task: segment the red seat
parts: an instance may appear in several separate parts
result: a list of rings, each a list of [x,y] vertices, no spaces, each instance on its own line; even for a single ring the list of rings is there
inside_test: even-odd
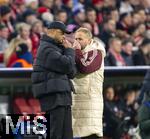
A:
[[[20,98],[15,98],[14,103],[14,113],[19,114],[32,114],[33,112],[31,107],[24,98],[18,97]]]
[[[32,98],[31,97],[28,101],[29,105],[32,107],[33,113],[37,115],[37,114],[45,114],[43,113],[42,113],[41,108],[41,106],[38,99]]]

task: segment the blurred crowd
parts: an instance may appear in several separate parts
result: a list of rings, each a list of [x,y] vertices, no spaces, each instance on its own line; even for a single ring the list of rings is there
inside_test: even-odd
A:
[[[115,86],[110,86],[106,86],[106,87],[104,91],[104,120],[103,118],[104,124],[103,123],[104,131],[104,136],[111,139],[111,138],[116,139],[132,139],[130,138],[140,139],[139,135],[136,133],[138,133],[137,129],[138,123],[138,116],[137,118],[138,112],[137,114],[139,106],[137,102],[137,100],[139,96],[139,90],[137,86],[130,85],[130,86],[125,87],[117,85]]]
[[[68,30],[73,32],[80,27],[88,28],[92,32],[94,36],[101,40],[105,45],[107,53],[105,60],[105,66],[123,66],[150,65],[150,0],[0,0],[0,67],[32,67],[33,60],[36,55],[39,42],[41,35],[47,31],[47,25],[51,22],[55,20],[61,21],[67,25]]]
[[[103,119],[104,139],[149,139],[150,135],[149,131],[150,127],[149,123],[150,121],[150,110],[149,112],[150,104],[150,85],[149,87],[150,79],[150,70],[147,70],[142,86],[135,84],[137,85],[132,84],[124,86],[120,84],[112,85],[108,85],[104,87],[104,94],[103,92],[104,98],[104,112]]]

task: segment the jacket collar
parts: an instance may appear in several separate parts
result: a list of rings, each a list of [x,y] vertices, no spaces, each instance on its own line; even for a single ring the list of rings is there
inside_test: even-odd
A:
[[[58,46],[62,46],[61,43],[59,43],[52,38],[44,34],[41,38],[41,40],[51,43],[52,43]]]

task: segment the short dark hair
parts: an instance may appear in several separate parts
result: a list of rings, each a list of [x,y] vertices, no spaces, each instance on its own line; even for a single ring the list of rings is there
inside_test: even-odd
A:
[[[132,14],[129,12],[125,12],[127,13],[122,13],[120,16],[120,21],[121,21],[128,16]]]
[[[0,7],[0,16],[3,16],[11,12],[11,10],[9,6],[5,5],[1,6]]]
[[[132,43],[133,45],[133,40],[131,38],[127,38],[122,41],[122,45],[127,45],[125,44]]]
[[[86,8],[86,13],[93,11],[95,11],[96,12],[94,8],[90,7]]]
[[[112,44],[113,41],[118,40],[122,42],[122,40],[118,37],[113,37],[111,38],[110,38],[108,43],[110,44],[108,45]]]
[[[61,13],[68,13],[63,9],[59,10],[56,12],[56,16],[57,15]]]

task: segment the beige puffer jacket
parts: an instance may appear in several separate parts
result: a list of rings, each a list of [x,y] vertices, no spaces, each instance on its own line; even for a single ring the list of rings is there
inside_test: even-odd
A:
[[[93,50],[100,50],[102,53],[103,58],[101,68],[98,70],[92,73],[88,74],[79,74],[74,78],[73,83],[75,88],[76,94],[73,95],[73,105],[72,109],[73,115],[73,131],[74,137],[83,137],[88,136],[92,134],[96,134],[101,137],[103,136],[103,132],[102,128],[103,128],[102,122],[103,110],[103,97],[102,92],[104,76],[103,77],[104,67],[104,63],[105,51],[103,43],[102,43],[98,40],[96,39],[92,41],[90,45],[89,45],[83,50],[81,51],[86,52]]]

